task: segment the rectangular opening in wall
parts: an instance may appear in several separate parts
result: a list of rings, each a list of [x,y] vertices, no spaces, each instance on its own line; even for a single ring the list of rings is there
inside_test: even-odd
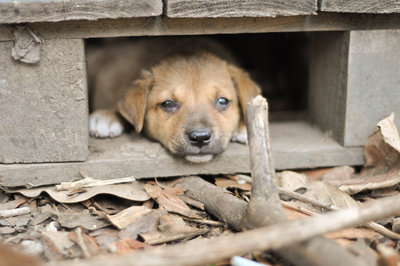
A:
[[[227,107],[224,99],[217,100],[221,96],[237,108],[236,124],[240,114],[240,104],[232,102],[232,95],[226,95],[226,88],[230,86],[234,88],[236,97],[240,99],[237,88],[250,88],[254,82],[259,85],[269,104],[270,132],[274,164],[277,169],[308,168],[348,164],[357,165],[363,162],[361,147],[344,147],[311,124],[307,119],[309,110],[307,100],[312,98],[308,93],[310,63],[315,54],[310,43],[312,33],[270,33],[262,34],[150,37],[87,39],[85,43],[86,52],[89,93],[89,108],[92,115],[99,109],[110,109],[107,114],[116,116],[116,103],[120,98],[127,99],[127,106],[134,105],[137,97],[122,97],[126,87],[139,85],[150,88],[153,93],[157,86],[168,85],[167,94],[159,92],[151,96],[152,101],[141,112],[148,112],[152,107],[157,106],[158,111],[164,113],[164,118],[151,121],[153,132],[163,132],[158,138],[171,139],[171,132],[182,131],[180,123],[201,113],[211,125],[229,131],[231,123],[215,119]],[[136,118],[130,114],[124,114],[125,118],[118,114],[117,118],[122,120],[127,129],[121,136],[113,138],[89,138],[89,158],[84,162],[33,164],[23,169],[4,168],[8,181],[15,185],[31,182],[20,178],[29,170],[30,176],[35,175],[35,182],[44,183],[50,180],[55,183],[65,181],[65,177],[72,178],[80,178],[79,169],[91,176],[102,179],[132,176],[139,178],[206,174],[247,173],[250,169],[247,145],[230,141],[223,152],[204,163],[194,163],[182,158],[186,155],[174,156],[159,142],[135,133],[131,122]],[[158,76],[162,76],[162,82],[158,79],[148,82],[148,78],[155,75],[154,66],[160,65],[160,57],[175,49],[171,44],[158,46],[167,39],[177,43],[180,52],[195,48],[197,40],[216,43],[219,48],[215,50],[225,65],[211,64],[207,61],[196,60],[196,67],[191,66],[189,73],[186,68],[165,64],[163,68],[157,68]],[[178,97],[187,97],[192,110],[199,111],[180,116],[175,123],[169,123],[168,118],[177,116],[179,108],[184,108]],[[209,98],[206,105],[201,92],[185,94],[183,86],[190,87],[200,81]],[[249,73],[248,83],[233,73]],[[110,128],[113,120],[106,119],[100,127]],[[110,88],[110,91],[96,91],[94,87]],[[132,49],[134,42],[142,42],[141,47]],[[169,77],[179,75],[178,83]],[[164,102],[169,99],[175,101],[177,105]],[[183,45],[195,37],[195,43]],[[238,68],[234,72],[232,61]],[[148,94],[138,95],[144,99]],[[118,93],[114,92],[119,88],[123,89]],[[143,128],[147,126],[145,121]]]
[[[276,167],[280,169],[324,166],[340,164],[339,160],[345,149],[307,122],[308,63],[310,54],[308,33],[269,33],[267,34],[250,34],[195,36],[143,37],[108,39],[87,39],[87,46],[90,100],[90,111],[95,112],[99,109],[116,109],[116,102],[123,97],[123,92],[104,92],[104,87],[117,88],[129,81],[132,87],[135,80],[145,86],[151,86],[140,73],[145,70],[148,76],[154,75],[153,70],[159,75],[175,75],[171,69],[160,68],[152,69],[163,61],[163,57],[173,56],[175,44],[183,51],[191,51],[200,42],[199,49],[208,48],[228,63],[233,62],[250,75],[251,80],[258,84],[262,90],[262,95],[268,99],[271,125],[271,135]],[[166,130],[165,125],[170,121],[153,121],[151,126],[160,132],[167,130],[167,133],[156,134],[156,141],[136,134],[131,124],[124,119],[126,128],[131,130],[116,138],[91,138],[90,143],[91,160],[102,160],[108,158],[114,158],[125,167],[119,167],[120,175],[153,176],[165,176],[191,174],[204,174],[245,172],[249,170],[248,148],[245,144],[229,143],[224,152],[206,163],[194,164],[182,159],[182,153],[177,156],[171,154],[166,138],[170,138],[171,132],[179,131],[179,123]],[[175,107],[173,103],[166,103],[163,110],[171,114],[164,119],[169,119],[180,105],[178,100]],[[207,82],[214,73],[208,73],[209,77],[204,77],[202,70],[197,69],[195,75]],[[198,98],[194,103],[199,111],[207,110]],[[156,84],[175,82],[163,76],[163,81],[153,80]],[[108,63],[116,60],[115,54],[123,54],[119,63]],[[194,74],[181,69],[181,76]],[[208,41],[219,43],[217,47],[209,46]],[[175,95],[173,94],[167,94],[175,103]],[[345,156],[343,160],[358,151],[350,152],[346,151],[349,156]],[[112,79],[107,76],[111,72],[117,79]],[[146,106],[146,112],[152,112],[151,107]],[[134,104],[135,99],[133,97],[128,104]],[[125,113],[125,118],[136,119],[131,117]],[[177,83],[172,85],[178,87],[182,85]],[[132,46],[137,47],[132,53]],[[184,84],[186,77],[181,77]],[[185,97],[192,97],[189,92]],[[103,91],[97,92],[99,86]],[[180,121],[186,117],[182,114]],[[144,124],[144,130],[149,125]],[[179,88],[177,94],[182,93]],[[160,146],[159,141],[165,144]],[[124,80],[128,76],[128,81]]]

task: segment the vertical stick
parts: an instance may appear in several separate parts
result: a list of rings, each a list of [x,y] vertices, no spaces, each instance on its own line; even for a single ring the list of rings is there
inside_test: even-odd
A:
[[[248,103],[246,107],[246,124],[249,143],[252,184],[251,199],[247,209],[246,222],[246,228],[252,228],[274,224],[280,221],[286,220],[285,214],[280,202],[278,189],[275,183],[275,171],[273,166],[269,134],[268,111],[268,105],[266,100],[261,96],[257,96]]]
[[[252,181],[252,185],[251,198],[246,210],[246,215],[243,220],[244,226],[249,229],[257,227],[267,226],[288,220],[279,199],[279,192],[275,183],[275,172],[272,161],[272,157],[269,134],[268,111],[268,106],[266,100],[261,96],[257,96],[248,103],[246,107],[246,124],[248,135],[250,153]],[[363,265],[363,261],[358,258],[334,242],[322,237],[315,237],[302,243],[297,243],[282,249],[277,250],[276,253],[281,257],[294,265],[315,266],[319,265],[336,266],[339,257],[342,265]]]

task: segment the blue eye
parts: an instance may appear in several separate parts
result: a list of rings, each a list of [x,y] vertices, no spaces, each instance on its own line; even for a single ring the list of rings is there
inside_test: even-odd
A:
[[[176,112],[179,108],[179,104],[172,100],[168,99],[158,105],[165,111],[171,113]]]
[[[230,101],[224,97],[218,97],[216,100],[216,107],[221,110],[226,110],[228,107],[230,103]]]

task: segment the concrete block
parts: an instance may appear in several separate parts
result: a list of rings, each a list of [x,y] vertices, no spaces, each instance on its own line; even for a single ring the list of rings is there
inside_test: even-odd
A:
[[[0,163],[19,163],[77,161],[87,160],[88,150],[88,108],[86,74],[86,69],[83,40],[79,39],[55,39],[42,42],[40,63],[30,65],[15,61],[11,56],[11,50],[14,42],[0,42],[0,57],[2,62],[0,66]]]

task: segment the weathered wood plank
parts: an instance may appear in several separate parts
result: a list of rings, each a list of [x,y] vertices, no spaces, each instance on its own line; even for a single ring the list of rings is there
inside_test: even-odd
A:
[[[396,117],[400,117],[400,77],[398,73],[400,68],[400,30],[373,31],[364,31],[338,32],[313,33],[311,45],[309,91],[309,108],[311,120],[343,145],[348,146],[357,146],[365,144],[369,136],[376,128],[377,123],[392,112],[396,113]],[[396,126],[400,127],[400,119],[395,119]]]
[[[316,124],[339,142],[343,144],[344,140],[346,108],[347,75],[348,55],[350,32],[323,32],[321,33],[313,33],[311,39],[309,70],[308,110],[311,121]]]
[[[364,145],[372,131],[374,131],[378,122],[382,119],[388,116],[391,112],[395,112],[395,124],[400,129],[400,30],[383,30],[379,31],[352,31],[350,35],[349,58],[347,84],[346,109],[345,131],[344,146],[353,146]]]
[[[338,12],[361,13],[400,13],[400,4],[398,0],[380,0],[382,1],[370,0],[322,0],[320,11]]]
[[[122,137],[111,140],[90,139],[90,151],[89,158],[86,162],[64,163],[0,165],[0,185],[52,184],[80,178],[79,170],[83,170],[94,178],[106,179],[123,177],[132,175],[138,178],[191,175],[196,174],[216,174],[246,172],[250,172],[249,151],[246,145],[230,143],[224,153],[206,164],[192,164],[173,157],[159,144],[134,135],[123,135]],[[272,123],[270,129],[274,164],[277,169],[316,167],[339,165],[345,164],[356,165],[363,164],[362,147],[344,148],[336,142],[304,122],[287,122],[283,123]]]
[[[73,20],[94,20],[107,18],[111,19],[120,18],[140,17],[157,16],[162,14],[162,0],[100,0],[75,0],[71,1],[57,0],[45,1],[47,0],[36,0],[38,1],[26,0],[13,1],[11,0],[4,0],[0,2],[0,23],[6,23],[47,22],[53,22]]]
[[[204,17],[210,17],[214,18],[219,17],[266,17],[285,16],[302,15],[315,14],[317,9],[317,0],[290,0],[286,1],[278,0],[267,1],[253,0],[202,0],[198,1],[182,0],[166,0],[166,15],[170,17],[180,18],[187,17],[195,17],[199,18]]]
[[[72,21],[53,23],[38,23],[30,24],[30,27],[44,39],[64,38],[101,38],[127,36],[139,36],[180,35],[225,34],[248,33],[277,32],[308,31],[328,31],[351,30],[394,29],[400,29],[400,16],[394,14],[384,15],[350,14],[323,13],[316,16],[296,16],[269,18],[196,18],[188,19],[178,18],[158,17],[119,19],[113,19],[99,20],[95,22],[85,21]],[[0,41],[6,41],[13,40],[12,36],[13,28],[11,25],[0,25]]]
[[[2,61],[0,67],[0,163],[13,163],[73,161],[81,161],[87,159],[88,133],[88,115],[86,79],[86,69],[83,40],[79,39],[48,40],[42,43],[40,60],[38,64],[30,65],[15,61],[10,55],[14,42],[0,42],[0,57]]]

